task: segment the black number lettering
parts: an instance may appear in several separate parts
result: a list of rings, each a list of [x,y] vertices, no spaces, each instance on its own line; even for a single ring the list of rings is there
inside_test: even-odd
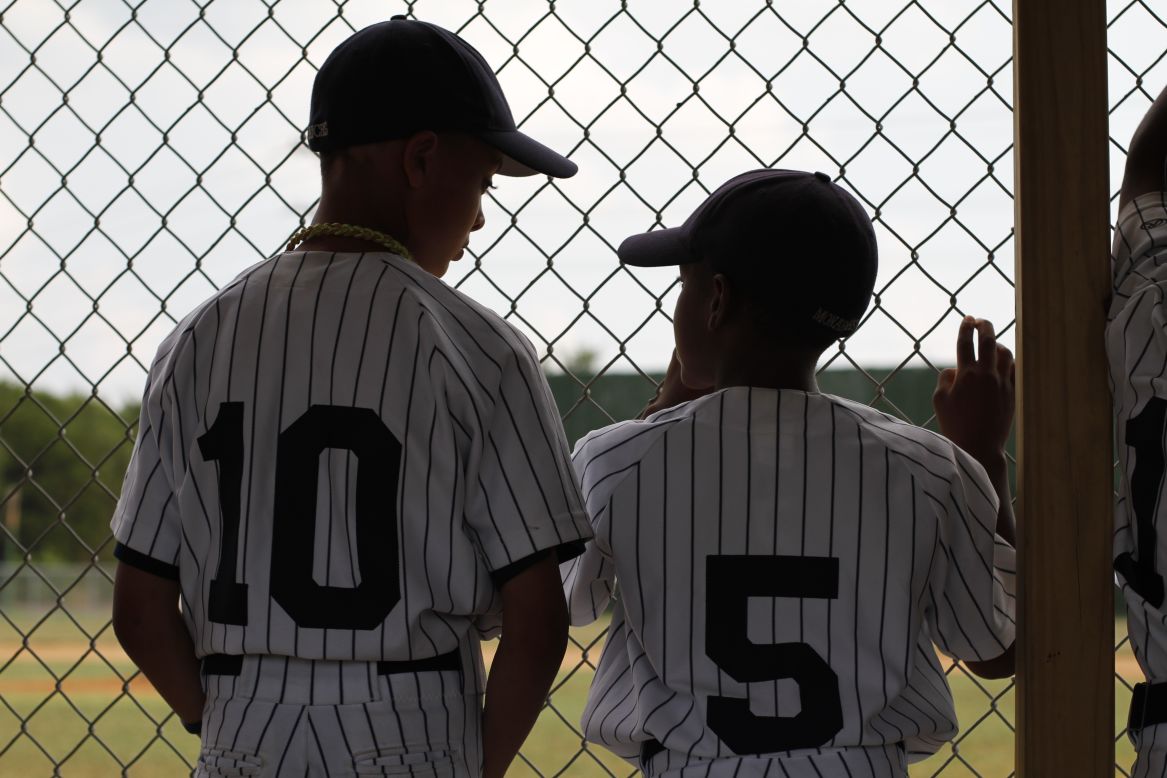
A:
[[[1125,428],[1126,444],[1135,450],[1136,462],[1133,472],[1129,474],[1131,507],[1136,519],[1139,558],[1135,560],[1130,552],[1125,552],[1115,559],[1114,566],[1138,594],[1155,607],[1160,607],[1164,599],[1164,581],[1155,568],[1155,556],[1157,537],[1155,522],[1158,497],[1161,491],[1164,473],[1164,424],[1167,419],[1167,400],[1156,397],[1151,399],[1138,415],[1128,420]]]
[[[219,501],[222,519],[219,562],[215,578],[211,581],[208,605],[208,618],[213,622],[236,625],[247,625],[247,585],[235,581],[238,555],[242,477],[244,452],[243,433],[244,405],[240,402],[223,402],[220,406],[215,422],[197,441],[204,461],[219,461]]]
[[[368,409],[315,405],[280,434],[277,447],[273,531],[271,541],[271,595],[301,628],[372,629],[380,625],[400,600],[396,496],[402,446],[374,411]],[[241,493],[244,452],[243,429],[244,405],[239,402],[222,402],[215,422],[198,441],[204,461],[219,461],[220,505],[223,519],[219,566],[210,587],[208,618],[215,623],[247,625],[247,585],[235,582],[240,530]],[[358,584],[354,587],[339,587],[317,584],[313,572],[319,456],[329,448],[351,451],[357,458],[355,512]]]
[[[751,642],[747,633],[749,597],[837,598],[839,572],[837,559],[825,557],[722,555],[706,557],[706,653],[720,668],[740,684],[790,678],[798,684],[802,710],[793,717],[771,717],[754,715],[746,698],[711,696],[707,702],[707,723],[717,736],[736,754],[755,754],[823,746],[842,729],[843,721],[837,674],[810,645],[794,642],[764,645]]]
[[[280,435],[277,455],[275,511],[272,552],[271,595],[301,627],[371,629],[378,627],[400,599],[396,501],[401,446],[376,413],[369,409],[314,405]],[[355,515],[359,581],[355,587],[336,587],[318,584],[312,577],[319,456],[326,448],[347,449],[358,457]]]

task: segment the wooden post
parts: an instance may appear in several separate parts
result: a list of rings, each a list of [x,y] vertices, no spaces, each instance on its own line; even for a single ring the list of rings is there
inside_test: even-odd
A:
[[[1112,510],[1111,407],[1104,350],[1105,307],[1109,291],[1106,33],[1105,0],[1014,0],[1016,247],[1018,379],[1018,535],[1019,567],[1017,671],[1017,775],[1024,778],[1114,775],[1113,595],[1111,565]]]

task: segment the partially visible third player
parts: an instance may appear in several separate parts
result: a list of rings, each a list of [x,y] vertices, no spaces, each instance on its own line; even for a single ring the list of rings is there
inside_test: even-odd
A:
[[[944,437],[816,389],[815,366],[821,352],[856,329],[871,297],[878,259],[870,220],[854,199],[822,173],[762,170],[744,174],[721,186],[681,227],[630,237],[618,250],[623,263],[644,266],[678,265],[683,286],[675,310],[676,359],[669,382],[712,389],[705,397],[664,407],[693,393],[668,384],[646,420],[621,423],[586,436],[573,454],[596,537],[583,555],[562,566],[573,624],[588,623],[612,607],[611,627],[583,715],[584,736],[639,764],[647,775],[764,776],[906,776],[906,764],[931,754],[958,731],[953,700],[932,644],[985,677],[1009,676],[1013,669],[1014,535],[1004,450],[1013,414],[1013,360],[987,321],[963,320],[958,337],[956,368],[942,374],[934,400]]]
[[[1123,472],[1115,518],[1114,550],[1117,579],[1125,600],[1131,646],[1147,681],[1135,686],[1127,724],[1138,755],[1132,773],[1139,778],[1167,776],[1167,607],[1164,602],[1163,570],[1167,570],[1167,503],[1163,499],[1167,397],[1167,307],[1164,303],[1167,275],[1167,89],[1154,102],[1131,140],[1122,184],[1112,258],[1113,288],[1105,339],[1114,399],[1117,449]]]

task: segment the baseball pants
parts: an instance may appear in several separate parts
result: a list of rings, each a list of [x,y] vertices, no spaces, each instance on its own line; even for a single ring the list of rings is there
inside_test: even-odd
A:
[[[1146,727],[1142,729],[1136,742],[1136,760],[1131,772],[1132,778],[1167,778],[1167,724],[1161,724]]]
[[[199,778],[225,778],[229,776],[330,776],[401,775],[443,778],[481,775],[481,658],[476,645],[465,644],[459,650],[423,663],[392,663],[308,660],[279,656],[207,657],[202,665],[207,696],[204,712],[201,751],[195,773]]]
[[[884,746],[855,748],[815,750],[776,758],[763,756],[745,756],[714,759],[688,758],[683,754],[665,750],[654,753],[641,761],[641,768],[646,778],[830,778],[836,776],[854,778],[907,778],[908,772],[904,749],[898,743]]]

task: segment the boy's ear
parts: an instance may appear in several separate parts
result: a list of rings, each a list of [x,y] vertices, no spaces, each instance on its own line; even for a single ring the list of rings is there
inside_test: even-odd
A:
[[[707,325],[708,331],[713,332],[725,325],[729,314],[730,306],[737,302],[733,295],[728,279],[722,274],[718,273],[714,275],[712,279],[710,300],[708,310]]]
[[[427,176],[433,169],[434,161],[440,142],[438,135],[434,132],[426,130],[418,132],[407,138],[403,150],[402,164],[408,186],[415,189],[420,188],[425,184]]]

